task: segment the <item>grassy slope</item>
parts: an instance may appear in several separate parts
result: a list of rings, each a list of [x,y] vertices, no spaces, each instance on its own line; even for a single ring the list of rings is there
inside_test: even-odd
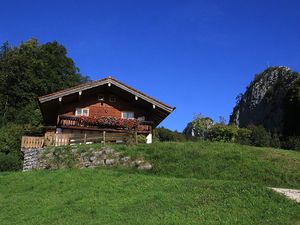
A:
[[[135,147],[117,146],[114,147],[136,157],[143,156],[150,160],[154,165],[153,171],[141,173],[120,168],[110,169],[81,169],[50,171],[42,171],[27,173],[0,173],[0,224],[169,224],[272,224],[300,224],[300,205],[293,202],[269,190],[266,186],[287,187],[300,187],[300,152],[287,151],[264,148],[256,148],[231,144],[203,142],[197,143],[161,143],[150,145],[140,145]]]
[[[277,187],[281,187],[300,188],[300,152],[283,150],[268,148],[259,148],[234,144],[210,142],[188,142],[186,143],[160,143],[149,145],[139,145],[135,147],[115,146],[119,150],[124,151],[131,155],[136,157],[143,156],[154,164],[154,170],[150,172],[158,175],[190,178],[228,180],[242,181]]]
[[[237,224],[241,225],[260,224],[268,225],[293,224],[300,219],[300,206],[261,186],[239,182],[221,181],[215,181],[161,177],[141,174],[132,174],[122,171],[103,169],[74,170],[44,171],[29,173],[1,173],[0,178],[0,224],[105,224],[225,224],[232,225]]]

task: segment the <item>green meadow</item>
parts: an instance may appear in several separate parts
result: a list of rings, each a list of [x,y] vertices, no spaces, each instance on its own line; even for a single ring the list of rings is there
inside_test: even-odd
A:
[[[133,158],[143,157],[153,164],[153,170],[140,172],[134,169],[127,169],[118,167],[110,168],[84,169],[66,169],[51,171],[15,172],[6,172],[0,173],[0,224],[132,224],[226,224],[230,225],[253,224],[275,225],[300,223],[300,205],[272,191],[267,187],[281,187],[300,188],[300,152],[265,148],[260,148],[223,143],[203,142],[189,142],[183,143],[155,143],[151,145],[123,146],[118,145],[113,146],[116,150],[124,152]]]

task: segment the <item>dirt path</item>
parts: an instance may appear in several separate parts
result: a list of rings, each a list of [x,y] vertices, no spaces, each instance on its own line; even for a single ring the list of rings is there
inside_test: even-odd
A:
[[[289,198],[299,203],[300,203],[300,190],[295,189],[291,189],[275,188],[270,188],[273,190],[284,195]]]

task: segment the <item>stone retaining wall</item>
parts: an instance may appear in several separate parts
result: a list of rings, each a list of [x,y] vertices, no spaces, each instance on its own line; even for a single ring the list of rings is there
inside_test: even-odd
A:
[[[83,149],[79,149],[75,146],[67,148],[63,147],[58,147],[50,149],[39,148],[33,149],[21,149],[24,153],[23,171],[28,171],[36,169],[48,169],[71,168],[91,168],[105,166],[120,166],[136,168],[140,170],[148,170],[152,169],[152,165],[148,162],[141,158],[133,159],[129,156],[124,155],[124,153],[116,151],[110,147],[102,147],[98,149],[90,148],[84,151],[81,150]]]
[[[24,171],[28,171],[39,168],[38,167],[38,161],[39,155],[43,150],[43,148],[32,148],[34,149],[28,148],[23,148],[20,150],[24,153],[23,170]]]

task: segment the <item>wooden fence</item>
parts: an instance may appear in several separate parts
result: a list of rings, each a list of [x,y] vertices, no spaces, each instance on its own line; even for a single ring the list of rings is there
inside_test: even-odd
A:
[[[123,132],[110,132],[104,131],[102,132],[89,134],[85,133],[79,134],[55,134],[53,133],[47,134],[43,137],[22,136],[21,148],[40,148],[44,146],[61,146],[66,145],[83,144],[100,143],[104,144],[111,143],[115,143],[126,144],[131,138],[133,142],[137,142],[137,133]]]
[[[44,137],[36,137],[28,136],[24,136],[22,137],[21,148],[40,148],[44,146],[44,139],[45,141]]]
[[[46,133],[45,136],[45,146],[58,146],[69,145],[70,141],[69,142],[70,138],[68,134],[59,134],[51,133],[53,134]]]

